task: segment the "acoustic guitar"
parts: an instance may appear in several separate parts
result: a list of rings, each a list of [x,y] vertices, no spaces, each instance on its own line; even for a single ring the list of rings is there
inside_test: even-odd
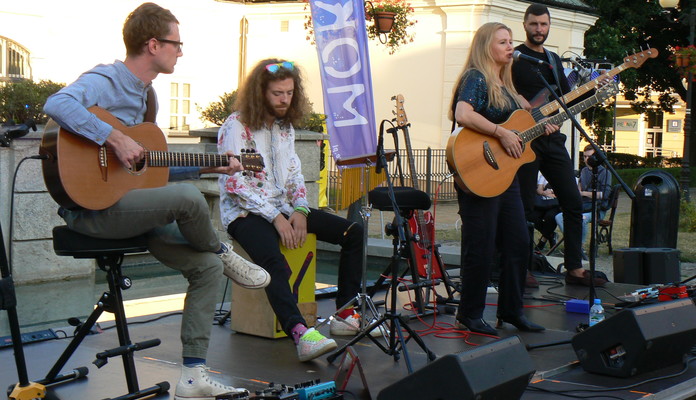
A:
[[[566,105],[592,90],[597,88],[600,84],[599,78],[607,74],[611,79],[628,68],[640,68],[648,59],[657,57],[659,53],[657,49],[648,49],[625,57],[623,63],[606,72],[599,77],[578,87],[572,91],[564,95],[561,99]],[[543,89],[529,102],[533,108],[532,115],[537,122],[562,108],[556,100],[548,102],[550,94],[547,89]]]
[[[516,158],[509,156],[497,138],[483,134],[471,129],[459,127],[450,136],[446,149],[446,159],[450,170],[455,174],[454,178],[456,183],[465,191],[469,191],[481,197],[491,197],[498,196],[510,187],[517,171],[523,164],[531,162],[536,158],[533,150],[525,144],[545,134],[545,123],[559,125],[568,118],[565,110],[548,118],[542,123],[537,123],[529,112],[525,110],[516,110],[502,126],[517,133],[522,138],[523,152],[521,158]],[[601,88],[592,96],[569,108],[572,115],[579,113],[615,95],[618,91],[617,85],[613,83]]]
[[[98,107],[92,107],[88,109],[101,120],[111,125],[136,141],[145,149],[145,158],[132,168],[125,168],[110,149],[106,145],[101,146],[77,134],[72,133],[62,128],[52,120],[47,124],[40,148],[40,154],[49,157],[41,162],[45,183],[50,194],[59,205],[68,209],[79,209],[101,210],[111,206],[130,190],[165,186],[168,181],[170,166],[190,166],[213,167],[229,165],[229,157],[224,154],[216,154],[168,152],[164,133],[153,123],[143,123],[128,128],[107,111]],[[256,153],[244,153],[236,157],[245,169],[258,172],[264,169],[263,157]]]

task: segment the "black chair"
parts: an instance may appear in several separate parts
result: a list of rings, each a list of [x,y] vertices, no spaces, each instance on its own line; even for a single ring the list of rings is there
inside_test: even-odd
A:
[[[113,313],[115,317],[115,324],[119,340],[119,347],[107,350],[97,354],[94,363],[99,369],[106,364],[109,358],[117,356],[122,357],[127,385],[129,393],[114,399],[136,399],[167,392],[171,386],[165,381],[143,390],[139,390],[133,352],[160,345],[160,339],[153,339],[138,343],[131,343],[123,304],[122,291],[132,287],[131,279],[122,274],[121,265],[125,254],[143,252],[147,250],[147,244],[145,236],[113,240],[90,237],[71,230],[66,226],[59,226],[53,228],[53,241],[55,253],[61,256],[71,256],[75,258],[92,258],[96,260],[100,269],[106,272],[109,291],[102,294],[97,302],[94,310],[84,323],[80,325],[73,339],[42,382],[52,383],[61,370],[104,311]]]

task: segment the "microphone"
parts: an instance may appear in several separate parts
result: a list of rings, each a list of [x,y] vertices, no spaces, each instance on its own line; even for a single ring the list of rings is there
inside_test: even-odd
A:
[[[513,51],[513,58],[515,61],[524,60],[533,64],[540,65],[544,65],[553,70],[553,66],[547,62],[540,59],[523,54],[518,50]]]
[[[376,152],[376,162],[375,171],[377,174],[381,174],[383,166],[382,165],[382,161],[381,157],[384,151],[383,146],[384,139],[384,135],[383,131],[384,127],[385,126],[381,125],[379,134],[378,138],[378,142]]]

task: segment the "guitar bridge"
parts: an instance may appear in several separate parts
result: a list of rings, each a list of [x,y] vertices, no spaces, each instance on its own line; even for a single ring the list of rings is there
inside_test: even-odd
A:
[[[107,181],[108,177],[108,159],[107,150],[106,146],[101,146],[99,147],[98,156],[99,160],[98,160],[103,181]]]
[[[483,144],[483,154],[484,158],[486,161],[493,169],[498,170],[500,169],[498,164],[488,142],[489,141],[484,141]]]

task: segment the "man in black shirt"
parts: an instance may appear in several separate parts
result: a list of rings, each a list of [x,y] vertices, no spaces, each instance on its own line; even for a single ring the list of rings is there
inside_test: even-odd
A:
[[[521,193],[528,221],[532,218],[538,170],[542,172],[554,190],[563,213],[564,231],[564,265],[567,270],[566,283],[573,284],[590,285],[590,273],[582,268],[582,201],[577,186],[572,163],[565,146],[566,136],[559,131],[540,137],[530,144],[536,155],[536,160],[521,167],[518,172]],[[547,7],[539,4],[532,4],[526,10],[523,24],[526,34],[526,41],[515,48],[521,53],[550,63],[555,69],[535,65],[522,60],[514,62],[512,69],[515,89],[535,107],[548,102],[548,97],[539,104],[535,102],[535,97],[546,88],[535,71],[539,68],[547,82],[555,86],[556,93],[560,96],[571,90],[564,74],[560,58],[557,54],[545,49],[543,45],[548,36],[550,25],[550,14]],[[595,285],[603,285],[607,281],[595,278]]]

